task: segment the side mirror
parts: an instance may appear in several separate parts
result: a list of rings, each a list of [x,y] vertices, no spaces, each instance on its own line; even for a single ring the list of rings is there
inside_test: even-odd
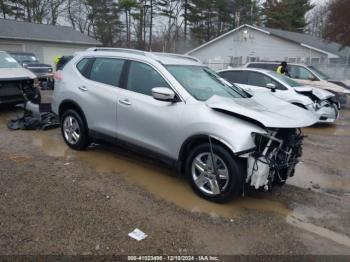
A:
[[[311,81],[317,81],[316,77],[314,76],[310,76],[308,79]]]
[[[276,92],[276,88],[275,84],[272,83],[268,83],[266,86],[267,88],[271,90],[271,92]]]
[[[175,100],[175,96],[176,96],[175,92],[169,88],[163,87],[156,87],[152,89],[152,95],[154,99],[161,101],[173,102]]]

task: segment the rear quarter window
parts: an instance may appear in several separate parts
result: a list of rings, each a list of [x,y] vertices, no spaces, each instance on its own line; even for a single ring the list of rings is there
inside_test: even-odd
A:
[[[84,77],[89,78],[89,72],[90,74],[89,65],[92,61],[92,58],[86,58],[82,59],[82,60],[78,62],[76,66],[78,70]]]

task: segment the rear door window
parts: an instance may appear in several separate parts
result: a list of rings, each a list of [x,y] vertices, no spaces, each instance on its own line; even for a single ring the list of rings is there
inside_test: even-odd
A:
[[[269,82],[269,78],[266,76],[260,73],[256,72],[249,72],[248,79],[248,85],[263,87],[267,87],[266,86]]]
[[[125,61],[125,60],[113,58],[95,58],[95,60],[91,68],[90,76],[89,78],[94,81],[118,87],[121,85],[119,85],[123,68]]]
[[[225,72],[220,72],[219,75],[223,77],[226,80],[232,83],[243,84],[247,84],[248,76],[246,72],[242,71],[223,71]]]
[[[271,83],[275,85],[276,89],[281,90],[286,90],[288,89],[281,84],[270,77],[261,73],[255,72],[249,72],[248,81],[248,85],[263,87],[267,88],[267,84]]]
[[[127,89],[131,91],[150,96],[152,95],[152,89],[156,87],[166,87],[171,88],[165,80],[155,69],[148,65],[140,62],[132,61],[130,64],[128,77],[127,82]]]

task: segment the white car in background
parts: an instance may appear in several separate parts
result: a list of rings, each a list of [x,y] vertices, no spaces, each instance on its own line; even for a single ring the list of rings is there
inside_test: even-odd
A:
[[[237,85],[247,91],[271,91],[279,98],[313,112],[317,114],[320,123],[333,123],[338,118],[339,112],[339,104],[336,99],[335,95],[325,90],[308,86],[304,86],[289,78],[273,71],[253,68],[236,68],[232,69],[228,69],[219,71],[218,74],[226,80]]]
[[[308,66],[304,64],[292,64],[288,63],[288,68],[290,77],[296,81],[301,84],[319,88],[329,91],[335,94],[342,106],[345,106],[347,102],[347,96],[350,95],[350,80],[344,80],[332,79],[324,73],[313,66]],[[257,68],[269,70],[276,71],[280,63],[276,62],[252,62],[245,65],[245,67],[250,68]]]

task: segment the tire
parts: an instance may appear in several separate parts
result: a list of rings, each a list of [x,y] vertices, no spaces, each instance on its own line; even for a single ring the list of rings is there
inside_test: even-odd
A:
[[[61,120],[60,125],[61,123],[61,132],[64,140],[69,147],[76,150],[84,150],[88,145],[89,139],[86,126],[80,114],[76,111],[72,109],[69,109],[62,114]]]
[[[340,104],[340,105],[341,108],[345,108],[347,104],[347,99],[348,101],[347,95],[339,95],[338,99]]]
[[[213,144],[213,152],[217,165],[217,169],[219,169],[222,176],[227,178],[225,179],[221,179],[222,189],[221,193],[218,193],[218,190],[212,190],[212,188],[217,188],[217,183],[212,183],[209,181],[216,181],[214,173],[210,170],[206,172],[201,172],[198,166],[200,166],[202,170],[209,167],[205,165],[208,161],[212,163],[208,158],[211,154],[210,146],[209,143],[204,143],[192,149],[189,154],[186,163],[185,170],[186,176],[193,190],[201,197],[214,202],[222,203],[226,202],[235,196],[242,192],[243,186],[242,171],[242,167],[239,161],[231,155],[233,154],[222,146]],[[199,186],[203,183],[202,187]]]

